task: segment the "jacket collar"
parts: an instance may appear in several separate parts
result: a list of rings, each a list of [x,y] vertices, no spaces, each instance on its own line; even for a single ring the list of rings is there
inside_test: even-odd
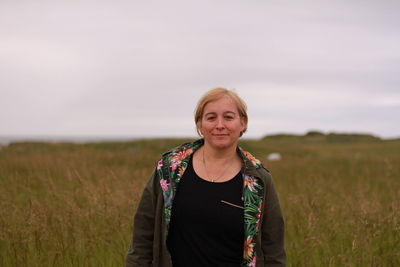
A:
[[[262,168],[262,166],[261,162],[248,152],[243,150],[242,148],[238,146],[237,151],[238,155],[239,155],[243,162],[242,172],[248,175],[256,177],[259,177],[258,169],[261,168]]]
[[[193,142],[183,144],[175,148],[170,151],[163,154],[163,157],[168,157],[173,158],[180,154],[184,153],[184,155],[179,155],[185,158],[181,158],[180,163],[187,163],[191,155],[201,147],[204,145],[204,138],[197,140]],[[248,152],[243,150],[239,145],[237,148],[237,153],[242,160],[243,164],[242,170],[245,174],[257,177],[259,176],[257,169],[261,168],[263,167],[260,161],[253,156],[253,155]],[[176,167],[179,168],[179,166]]]

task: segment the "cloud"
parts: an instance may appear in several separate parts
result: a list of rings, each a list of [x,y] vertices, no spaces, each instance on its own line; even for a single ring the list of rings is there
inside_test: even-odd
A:
[[[184,1],[155,2],[129,1],[105,1],[58,2],[46,1],[21,3],[3,1],[0,5],[0,80],[0,123],[6,127],[0,129],[0,134],[53,134],[116,135],[128,133],[142,135],[172,135],[178,132],[186,135],[192,133],[192,113],[197,100],[205,91],[217,86],[235,88],[249,104],[250,119],[249,135],[260,136],[266,131],[303,131],[313,128],[375,131],[383,135],[397,135],[400,130],[398,120],[391,114],[398,111],[400,78],[397,71],[400,67],[400,38],[397,33],[400,19],[396,11],[400,6],[399,1],[336,1],[326,2],[306,0],[298,1],[204,1],[196,3]],[[166,128],[161,132],[157,126]]]

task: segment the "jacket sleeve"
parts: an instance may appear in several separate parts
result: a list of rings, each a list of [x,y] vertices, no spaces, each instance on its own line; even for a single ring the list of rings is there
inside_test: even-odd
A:
[[[272,178],[268,172],[266,187],[266,190],[264,206],[264,211],[262,229],[262,247],[264,258],[265,266],[285,266],[286,262],[286,255],[284,245],[284,219],[281,210],[277,193],[276,192]]]
[[[133,233],[128,253],[126,259],[125,267],[137,267],[135,266],[145,267],[152,266],[153,254],[153,245],[154,235],[157,198],[157,186],[159,186],[156,171],[153,172],[143,192],[133,220]]]

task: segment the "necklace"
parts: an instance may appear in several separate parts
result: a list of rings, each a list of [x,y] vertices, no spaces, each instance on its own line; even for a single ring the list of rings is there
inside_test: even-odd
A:
[[[202,154],[202,159],[205,170],[208,177],[211,182],[213,182],[213,183],[221,178],[233,163],[233,159],[232,162],[229,164],[228,164],[227,168],[216,178],[215,179],[211,178],[211,177],[208,172],[205,160],[204,153],[205,149],[203,147]]]

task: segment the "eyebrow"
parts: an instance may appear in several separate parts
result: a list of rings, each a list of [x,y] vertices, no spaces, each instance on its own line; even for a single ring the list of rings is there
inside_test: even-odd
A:
[[[212,115],[214,115],[217,113],[215,112],[209,112],[205,114],[203,115],[205,116],[214,114]],[[227,112],[223,112],[223,114],[231,113],[235,115],[236,115],[236,113],[232,111],[225,111]]]

